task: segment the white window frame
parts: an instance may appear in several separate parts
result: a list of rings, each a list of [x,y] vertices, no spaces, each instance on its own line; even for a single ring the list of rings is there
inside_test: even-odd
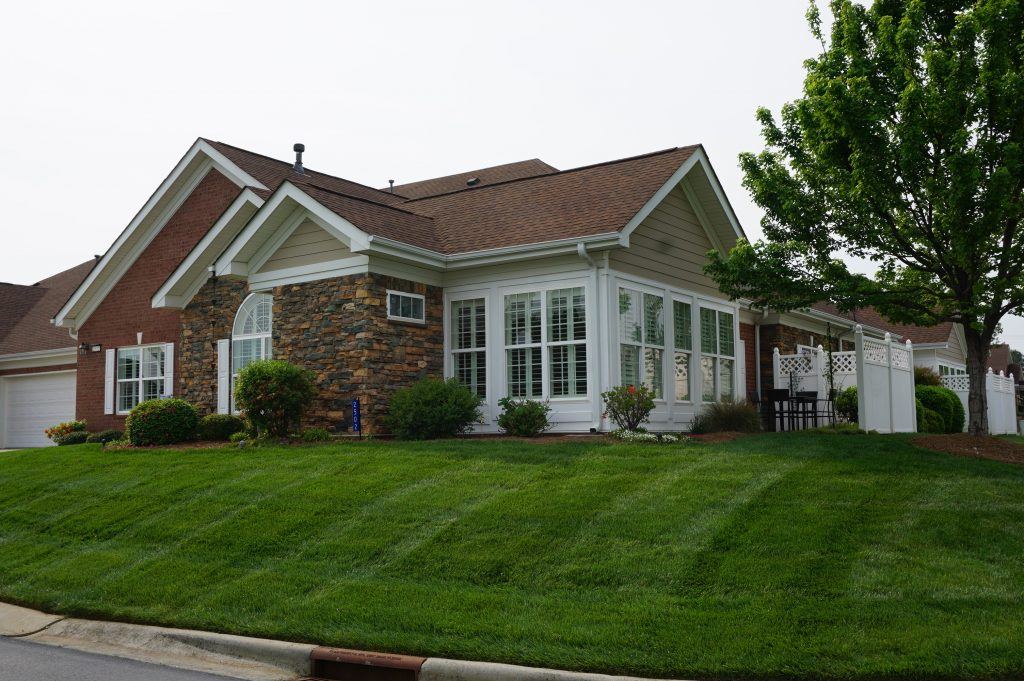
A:
[[[115,415],[126,415],[130,413],[131,409],[143,402],[164,398],[166,390],[166,343],[153,343],[150,344],[120,347],[116,349],[114,372],[115,387],[114,393]],[[139,351],[139,375],[134,378],[121,379],[119,375],[120,361],[122,353],[128,351]],[[160,375],[146,377],[143,370],[145,363],[143,359],[144,351],[151,348],[159,348],[161,352]],[[127,411],[121,408],[121,385],[133,383],[138,384],[138,400]],[[157,397],[144,399],[144,382],[159,380],[161,384],[161,389]]]
[[[234,393],[239,371],[235,366],[235,345],[236,341],[255,340],[261,340],[263,356],[259,359],[271,359],[273,355],[273,342],[272,337],[274,321],[273,308],[273,296],[266,292],[253,292],[245,298],[236,310],[232,323],[232,331],[230,337],[228,360],[230,369],[229,400],[229,411],[233,414],[239,413],[235,404]],[[269,320],[270,331],[251,334],[235,334],[235,328],[238,323],[240,314],[247,304],[256,296],[265,296],[270,298],[271,306]]]
[[[699,327],[699,301],[691,296],[683,296],[670,293],[669,302],[671,307],[666,322],[671,321],[671,341],[669,355],[669,376],[671,381],[673,401],[678,404],[689,405],[694,404],[695,384],[695,359],[699,357],[699,339],[698,335]],[[675,304],[678,302],[689,306],[690,330],[690,349],[676,347],[675,324]],[[676,370],[675,355],[682,352],[688,353],[687,386],[688,398],[680,398],[675,389],[676,382],[675,378]],[[669,329],[665,330],[667,336]]]
[[[645,353],[649,349],[661,351],[661,393],[654,398],[655,402],[660,404],[669,402],[669,377],[674,387],[674,367],[668,358],[674,357],[674,328],[670,343],[669,329],[672,319],[671,296],[667,295],[667,289],[654,287],[621,278],[615,286],[614,319],[616,364],[618,368],[619,383],[623,385],[622,368],[622,345],[630,345],[639,348],[638,378],[642,384],[646,371]],[[619,305],[623,291],[632,291],[640,294],[640,341],[623,341],[621,334]],[[662,332],[663,340],[661,345],[648,342],[646,335],[646,317],[645,296],[651,296],[662,300]]]
[[[714,394],[712,402],[719,402],[722,398],[721,359],[732,361],[732,399],[737,401],[740,397],[737,382],[738,378],[739,360],[737,353],[739,344],[738,315],[736,310],[704,299],[697,299],[697,325],[694,335],[695,342],[700,351],[697,369],[697,394],[702,403],[710,403],[704,399],[703,380],[703,371],[699,361],[706,357],[712,358],[714,369]],[[701,342],[701,322],[700,312],[703,308],[715,312],[715,352],[706,352]],[[726,355],[721,353],[720,341],[721,313],[732,315],[733,355]]]
[[[483,387],[485,400],[490,400],[490,380],[492,369],[492,359],[490,355],[490,298],[486,290],[475,294],[461,294],[448,300],[445,340],[450,377],[457,378],[456,369],[456,355],[478,353],[482,352],[484,356],[484,382]],[[483,300],[484,314],[484,343],[483,347],[461,348],[455,348],[454,337],[456,330],[454,316],[456,304],[474,300]]]
[[[967,375],[966,365],[959,365],[946,362],[937,362],[938,371],[936,372],[941,376],[948,376]],[[943,369],[947,370],[944,374]]]
[[[596,329],[594,317],[596,313],[592,298],[595,294],[586,279],[573,278],[552,280],[539,283],[500,287],[496,290],[496,301],[501,311],[496,318],[495,332],[500,331],[500,368],[496,375],[497,382],[490,384],[495,386],[495,401],[501,397],[509,397],[507,357],[509,349],[533,348],[540,353],[541,367],[541,395],[516,398],[545,401],[553,403],[583,403],[593,399],[595,388],[600,379],[595,364],[593,346]],[[548,342],[548,293],[552,291],[577,288],[583,289],[586,338],[582,340]],[[551,396],[550,346],[584,344],[587,364],[586,376],[587,384],[586,394],[569,396]],[[540,342],[515,345],[509,345],[506,341],[505,314],[505,299],[507,295],[539,293],[541,306]],[[474,296],[460,292],[460,298]]]
[[[386,293],[387,317],[389,320],[419,324],[426,324],[426,304],[424,295],[396,290],[387,289]],[[420,301],[421,307],[423,314],[423,318],[408,317],[393,313],[391,306],[392,296],[406,297],[412,299]]]

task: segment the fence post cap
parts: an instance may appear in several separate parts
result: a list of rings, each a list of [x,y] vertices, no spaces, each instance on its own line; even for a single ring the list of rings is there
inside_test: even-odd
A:
[[[822,344],[819,344],[817,347],[817,351],[819,352],[823,352],[824,349]]]
[[[1002,377],[1005,375],[1003,370],[1000,370],[999,372],[999,376]]]
[[[854,330],[856,334],[862,334],[863,332],[863,328],[861,324],[857,324]]]
[[[990,374],[994,374],[993,369],[992,367],[988,367],[988,373]]]
[[[891,334],[890,332],[886,332],[884,338],[885,341],[887,342],[891,342]]]
[[[776,355],[780,355],[780,351],[778,347],[774,347],[776,348],[773,348],[773,354]]]
[[[905,343],[908,348],[912,348],[912,344],[913,345],[910,339],[907,339]]]

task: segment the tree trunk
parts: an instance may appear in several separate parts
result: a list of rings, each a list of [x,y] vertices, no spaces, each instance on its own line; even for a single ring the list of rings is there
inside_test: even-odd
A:
[[[986,370],[989,348],[989,342],[977,331],[965,325],[964,330],[967,347],[967,368],[969,379],[968,410],[968,432],[972,435],[980,436],[988,434],[986,375]]]

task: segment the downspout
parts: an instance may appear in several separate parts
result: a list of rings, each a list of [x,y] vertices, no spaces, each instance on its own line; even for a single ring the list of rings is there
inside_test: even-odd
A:
[[[600,343],[601,339],[600,324],[602,318],[600,301],[601,297],[599,287],[598,264],[587,250],[585,242],[581,241],[577,243],[577,255],[590,266],[590,276],[593,301],[593,309],[597,311],[593,318],[592,326],[594,330],[593,344],[595,361],[588,361],[588,386],[591,394],[595,395],[593,402],[591,432],[598,432],[601,427],[601,409],[598,396],[600,391],[600,364],[601,350]]]

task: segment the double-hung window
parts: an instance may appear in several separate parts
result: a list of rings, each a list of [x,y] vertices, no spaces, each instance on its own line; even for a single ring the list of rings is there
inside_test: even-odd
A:
[[[515,398],[579,398],[588,395],[587,328],[585,290],[583,286],[504,295],[504,320],[507,396]]]
[[[161,345],[121,348],[117,350],[117,384],[116,397],[117,413],[129,413],[135,406],[141,402],[162,397],[165,392],[165,346]]]
[[[664,398],[664,356],[665,346],[664,297],[627,288],[619,288],[620,381],[621,385],[647,385],[655,394],[656,399]]]
[[[520,398],[541,398],[543,390],[542,347],[542,327],[541,294],[537,292],[511,294],[505,296],[505,332],[507,391],[509,397]]]
[[[547,334],[550,362],[550,397],[579,397],[587,395],[587,382],[585,296],[583,287],[547,291]]]
[[[700,311],[701,371],[701,397],[703,401],[708,402],[734,398],[735,347],[734,324],[734,317],[732,313],[701,307]]]
[[[674,300],[673,305],[674,354],[673,361],[674,367],[675,401],[687,401],[691,400],[690,389],[691,362],[692,348],[692,309],[690,303]]]
[[[451,348],[453,359],[453,374],[460,382],[481,397],[486,397],[486,307],[484,298],[466,299],[451,302]]]

